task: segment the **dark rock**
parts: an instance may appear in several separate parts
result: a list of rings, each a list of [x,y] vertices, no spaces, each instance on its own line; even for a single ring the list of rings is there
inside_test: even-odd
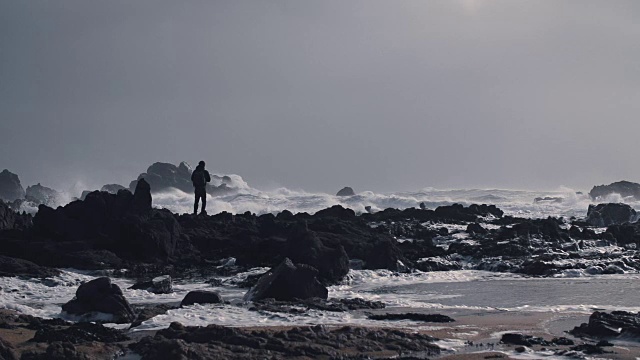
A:
[[[133,306],[135,313],[137,313],[136,319],[131,324],[129,328],[130,329],[140,326],[143,322],[148,320],[158,315],[164,314],[171,310],[176,309],[179,307],[169,304],[157,304],[153,305],[143,305]]]
[[[80,285],[76,292],[76,297],[62,306],[62,310],[70,314],[82,316],[90,315],[97,312],[109,314],[113,315],[113,321],[117,323],[127,323],[135,320],[135,315],[130,305],[123,295],[122,290],[107,277],[101,277]]]
[[[9,343],[4,341],[1,337],[0,340],[0,359],[3,360],[17,360],[19,359],[15,351]]]
[[[168,163],[156,162],[149,167],[146,172],[139,175],[138,178],[130,183],[129,188],[132,193],[136,187],[139,180],[144,178],[150,185],[152,193],[157,193],[177,189],[187,193],[192,193],[194,190],[191,180],[192,168],[185,162],[181,162],[178,166]],[[218,184],[217,186],[212,184],[207,184],[207,194],[222,195],[232,193],[238,190],[233,185],[233,180],[228,176],[222,176],[212,175],[212,180]]]
[[[565,337],[560,337],[558,338],[553,338],[551,342],[552,344],[562,346],[569,346],[574,345],[574,341]]]
[[[307,230],[303,228],[293,233],[287,242],[287,251],[286,256],[290,258],[294,263],[300,263],[309,265],[317,269],[319,273],[318,278],[327,284],[333,284],[339,282],[349,272],[349,259],[344,249],[341,245],[334,249],[324,245],[315,232]]]
[[[606,351],[597,345],[589,344],[582,344],[572,347],[571,346],[571,350],[584,352],[584,353],[588,355],[597,354],[604,354],[608,352]]]
[[[420,209],[425,210],[427,209],[427,207],[425,203],[424,202],[420,202],[419,207]]]
[[[19,214],[13,211],[9,206],[9,205],[0,200],[0,230],[24,230],[32,226],[32,219],[31,215],[25,214]]]
[[[384,314],[367,314],[368,318],[374,320],[408,320],[426,322],[444,323],[449,322],[454,322],[455,320],[448,316],[439,314],[432,314],[410,313],[388,313]]]
[[[0,200],[8,201],[10,202],[16,200],[25,198],[26,193],[20,182],[18,176],[5,169],[0,174]]]
[[[356,215],[354,211],[350,209],[343,207],[339,205],[332,206],[332,207],[318,211],[315,215],[317,217],[333,217],[346,220],[355,219]]]
[[[45,353],[39,353],[31,351],[23,353],[20,360],[91,360],[90,356],[78,351],[74,345],[68,342],[54,342],[48,346]]]
[[[317,280],[318,270],[308,265],[300,264],[294,265],[288,257],[278,265],[261,277],[257,284],[246,293],[245,300],[252,301],[269,298],[273,298],[277,300],[288,301],[296,299],[306,299],[316,297],[327,299],[328,295],[328,290]]]
[[[507,333],[502,335],[501,342],[506,344],[519,345],[530,346],[535,345],[539,345],[550,346],[549,342],[541,338],[528,335],[525,335],[517,333]]]
[[[181,307],[196,304],[216,304],[224,302],[222,298],[219,293],[211,291],[198,290],[196,291],[190,291],[185,297],[182,301],[180,305]]]
[[[143,178],[138,180],[134,193],[133,201],[131,206],[131,210],[136,211],[143,212],[151,210],[152,206],[152,202],[151,189],[150,184]]]
[[[557,272],[557,268],[553,263],[536,260],[526,260],[521,266],[518,272],[530,275],[541,276],[547,276],[552,275]]]
[[[171,276],[167,275],[156,277],[151,280],[138,283],[133,285],[128,289],[146,290],[153,293],[160,294],[167,294],[173,292]]]
[[[351,196],[355,195],[355,194],[354,190],[350,187],[344,187],[335,195],[338,196]]]
[[[607,196],[613,194],[618,194],[624,197],[633,197],[637,200],[640,200],[640,184],[627,181],[621,181],[606,185],[594,186],[589,193],[590,197],[594,200],[602,199]]]
[[[327,300],[319,298],[311,298],[303,300],[285,301],[277,301],[272,298],[257,301],[254,301],[253,306],[248,310],[255,311],[264,311],[297,314],[305,314],[310,309],[333,312],[345,312],[351,310],[374,309],[380,309],[385,308],[385,303],[374,301],[369,301],[357,298],[351,299],[331,299]]]
[[[617,224],[622,224],[637,220],[636,219],[637,215],[635,210],[626,204],[612,203],[607,204],[589,205],[586,221],[590,226],[604,227]]]
[[[27,187],[25,196],[26,200],[30,201],[37,205],[43,204],[52,207],[58,206],[62,201],[62,195],[57,191],[53,189],[43,186],[39,183],[39,184]]]
[[[50,343],[60,341],[75,344],[79,344],[92,341],[106,343],[112,343],[124,341],[129,339],[123,331],[106,327],[99,324],[89,323],[78,323],[74,324],[65,324],[65,326],[43,326],[37,330],[34,336],[30,341],[33,342],[45,342]]]
[[[404,267],[407,262],[401,251],[393,240],[385,239],[377,242],[369,251],[366,257],[364,257],[365,263],[365,267],[368,269],[388,269],[394,271],[401,271],[405,270]]]
[[[231,360],[248,359],[322,358],[331,359],[352,359],[356,353],[359,358],[379,357],[380,351],[392,348],[397,352],[415,352],[420,351],[421,355],[431,357],[439,353],[440,349],[433,344],[434,338],[422,334],[394,329],[380,329],[358,328],[346,326],[338,329],[330,329],[320,325],[309,327],[295,327],[290,329],[269,331],[259,330],[250,330],[212,325],[205,327],[186,327],[178,323],[172,323],[168,329],[158,331],[154,337],[149,336],[141,339],[138,343],[132,344],[131,348],[145,359],[167,359],[169,353],[172,359],[227,359]]]
[[[116,194],[121,190],[126,190],[127,188],[121,185],[117,184],[105,184],[100,190],[100,191],[107,192],[111,194]]]
[[[640,337],[640,314],[633,313],[622,311],[615,311],[608,313],[596,311],[590,317],[588,323],[584,323],[569,332],[576,336],[587,336],[599,338],[611,338],[623,335],[637,338]]]
[[[488,230],[484,228],[480,225],[477,223],[472,223],[468,225],[466,230],[469,234],[476,235],[474,234],[479,234],[479,235],[488,233]]]
[[[60,272],[56,269],[39,266],[32,262],[26,260],[13,258],[1,255],[0,256],[0,276],[17,276],[41,278],[52,277],[60,274]]]
[[[564,198],[560,197],[537,197],[534,199],[534,203],[560,203],[564,201]]]

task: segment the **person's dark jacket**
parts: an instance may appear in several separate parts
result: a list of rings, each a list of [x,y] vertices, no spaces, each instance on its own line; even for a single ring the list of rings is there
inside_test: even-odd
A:
[[[197,166],[195,170],[193,172],[191,176],[191,178],[193,185],[196,189],[201,188],[205,188],[207,183],[211,181],[211,178],[209,172],[202,167],[201,166]]]

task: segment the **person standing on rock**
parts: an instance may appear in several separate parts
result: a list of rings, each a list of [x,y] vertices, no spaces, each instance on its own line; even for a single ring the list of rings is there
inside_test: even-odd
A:
[[[205,168],[205,161],[200,161],[197,167],[192,173],[191,178],[195,191],[194,215],[197,215],[198,204],[200,199],[202,199],[202,203],[201,214],[206,214],[206,184],[212,180],[209,173]]]

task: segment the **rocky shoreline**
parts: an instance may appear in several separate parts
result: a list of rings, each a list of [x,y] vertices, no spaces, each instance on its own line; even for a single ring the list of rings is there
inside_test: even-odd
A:
[[[58,268],[110,271],[111,276],[122,276],[139,280],[134,288],[162,294],[171,292],[171,276],[182,278],[199,277],[215,283],[222,276],[230,276],[259,266],[272,269],[249,277],[234,285],[246,289],[245,301],[253,301],[252,311],[292,313],[316,309],[324,311],[377,310],[368,318],[377,319],[451,322],[456,320],[443,314],[380,313],[385,304],[355,299],[328,299],[327,286],[340,283],[351,269],[386,269],[395,272],[424,272],[469,269],[519,273],[531,276],[551,276],[572,270],[589,274],[636,273],[640,270],[640,224],[635,223],[636,212],[624,204],[602,204],[590,207],[585,219],[563,218],[531,219],[507,216],[495,205],[441,206],[432,210],[425,207],[357,214],[351,210],[337,205],[311,214],[284,212],[263,215],[222,213],[210,216],[176,215],[167,210],[153,208],[151,186],[141,177],[133,193],[124,188],[114,193],[98,191],[56,209],[41,204],[36,215],[18,214],[0,200],[0,276],[46,279],[59,274]],[[44,320],[5,312],[1,329],[22,331],[35,339],[16,343],[3,341],[0,356],[9,359],[101,358],[83,352],[86,342],[91,342],[91,351],[109,353],[111,357],[132,349],[144,359],[217,358],[255,358],[268,355],[273,358],[360,358],[360,352],[374,359],[406,353],[417,353],[431,357],[440,352],[436,339],[426,335],[392,329],[301,327],[273,331],[240,329],[212,325],[205,328],[174,324],[148,338],[133,340],[125,338],[131,333],[80,322],[73,324],[59,320]],[[171,305],[130,306],[119,287],[106,278],[98,278],[79,287],[75,297],[62,307],[63,311],[86,321],[95,321],[95,313],[111,315],[107,322],[125,323],[134,328],[142,322],[179,306]],[[181,305],[225,302],[218,294],[206,291],[187,295]],[[592,326],[591,321],[575,334],[597,335],[602,321]],[[634,314],[626,314],[623,320],[606,320],[615,324],[636,322]],[[596,351],[586,347],[566,350],[575,352]],[[545,345],[565,345],[545,339]],[[635,327],[624,334],[635,334]]]

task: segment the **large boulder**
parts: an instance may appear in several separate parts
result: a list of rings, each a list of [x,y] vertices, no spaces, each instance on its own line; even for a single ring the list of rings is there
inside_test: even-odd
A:
[[[607,196],[614,194],[618,194],[623,197],[632,197],[636,199],[636,200],[640,200],[640,184],[627,181],[621,181],[606,185],[594,186],[589,193],[590,197],[594,200],[602,199]]]
[[[76,297],[62,306],[62,310],[66,313],[83,317],[87,320],[93,320],[93,316],[97,313],[110,314],[112,317],[111,321],[118,323],[127,323],[132,322],[135,318],[135,314],[130,305],[124,296],[121,289],[116,284],[112,284],[110,278],[106,277],[102,277],[90,281],[79,286],[76,292]]]
[[[640,314],[621,311],[615,311],[608,313],[596,311],[589,318],[589,322],[574,328],[570,333],[576,336],[585,336],[601,338],[610,338],[624,335],[637,338],[640,334]]]
[[[20,182],[20,181],[17,175],[5,169],[0,174],[0,199],[9,202],[25,198],[26,193]]]
[[[223,300],[219,293],[211,291],[198,290],[194,291],[190,291],[185,297],[182,301],[180,305],[181,307],[196,304],[212,304],[223,303]]]
[[[600,227],[604,227],[612,225],[622,224],[635,221],[637,218],[637,212],[627,204],[615,203],[606,203],[608,204],[589,205],[586,221],[589,225]]]
[[[344,187],[335,195],[338,196],[351,196],[355,195],[355,194],[354,190],[350,187]]]
[[[337,248],[330,248],[324,245],[316,233],[303,228],[293,233],[287,241],[287,255],[293,262],[298,263],[307,264],[315,268],[319,271],[318,277],[323,283],[332,284],[339,282],[349,272],[349,258],[343,247],[339,244]]]
[[[286,258],[277,266],[270,270],[257,281],[259,282],[246,293],[244,299],[247,301],[255,301],[270,298],[282,301],[291,301],[295,299],[306,299],[316,297],[324,299],[328,299],[328,290],[317,280],[318,270],[308,265],[302,264],[294,264],[290,259]]]
[[[55,207],[59,205],[62,201],[62,197],[60,193],[54,189],[43,186],[39,183],[35,185],[27,187],[25,196],[27,200],[37,205],[43,204],[51,207]]]

